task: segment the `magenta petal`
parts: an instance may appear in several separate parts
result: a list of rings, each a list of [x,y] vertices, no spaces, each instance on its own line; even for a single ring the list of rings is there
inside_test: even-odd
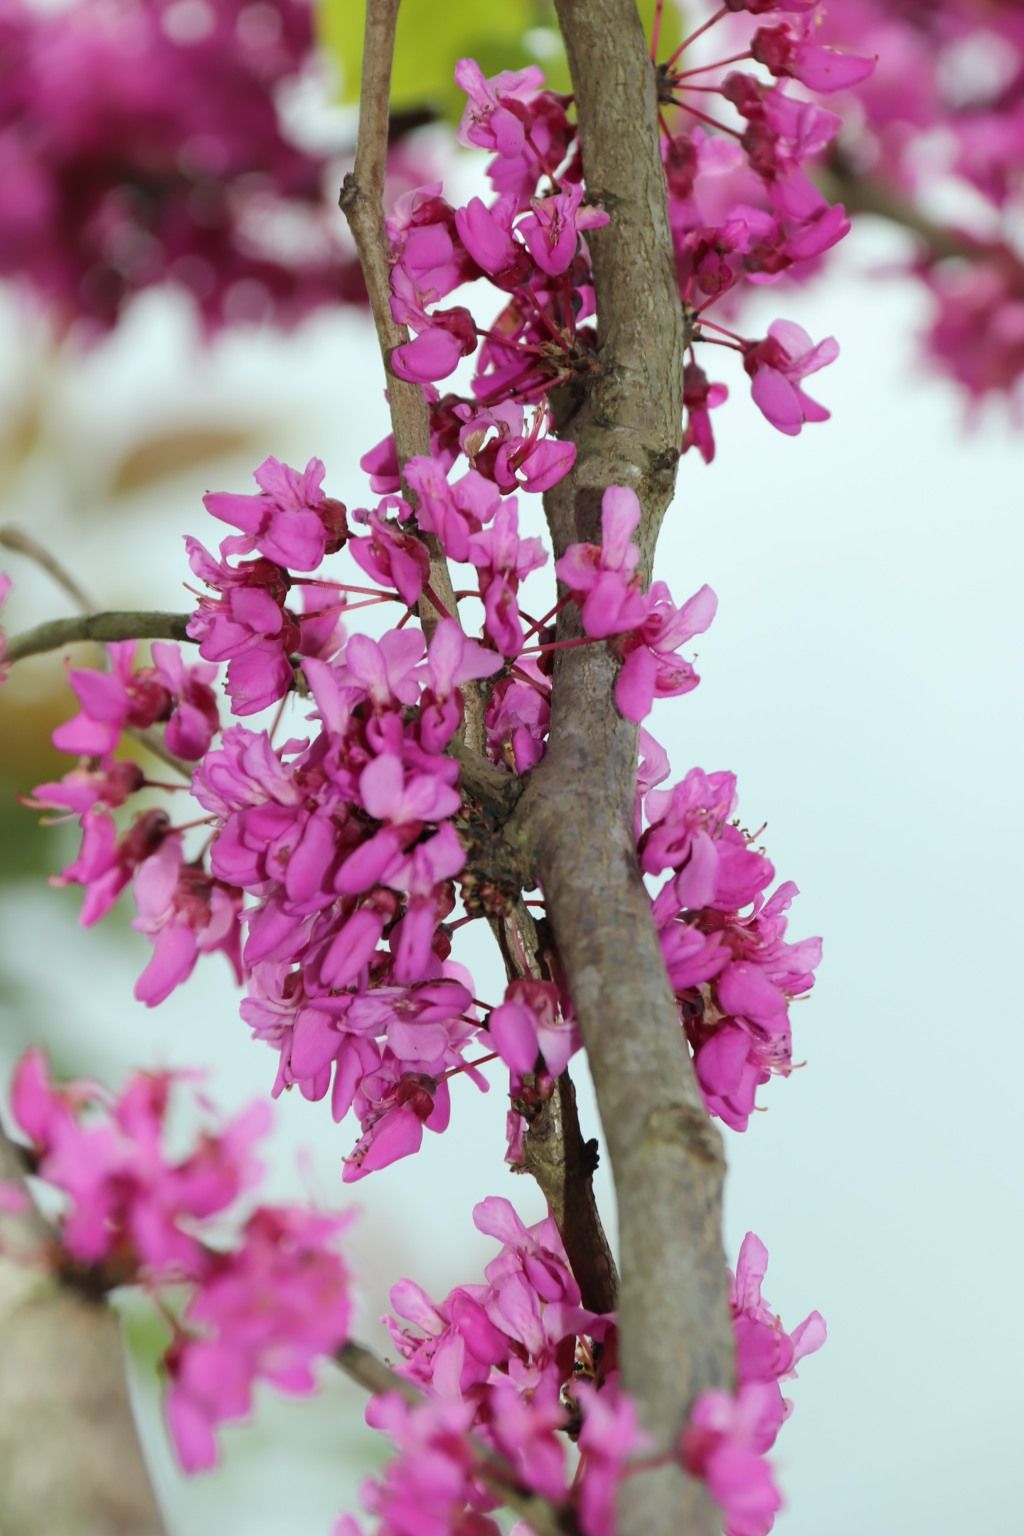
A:
[[[320,516],[314,510],[295,510],[272,515],[267,530],[255,540],[261,553],[285,568],[304,571],[314,570],[323,560],[326,542],[325,530]]]
[[[325,815],[314,815],[307,823],[297,844],[292,848],[285,870],[285,887],[289,900],[299,902],[307,901],[316,891],[321,891],[327,870],[334,856],[335,846],[331,822]]]
[[[538,1048],[536,1021],[530,1010],[514,1002],[509,1002],[494,1009],[488,1017],[487,1028],[502,1059],[515,1073],[524,1074],[532,1071],[536,1063]]]
[[[170,1436],[184,1471],[190,1473],[209,1469],[218,1463],[218,1451],[210,1420],[176,1384],[169,1389],[165,1405]]]
[[[824,93],[853,87],[868,77],[875,69],[876,59],[844,53],[822,46],[806,43],[796,45],[791,68],[793,75],[810,89]]]
[[[334,1059],[341,1044],[341,1037],[327,1014],[312,1008],[304,1008],[297,1015],[292,1032],[290,1063],[293,1074],[297,1079],[312,1078]]]
[[[781,991],[756,964],[740,961],[729,965],[716,980],[715,987],[718,1002],[723,1012],[747,1018],[753,1022],[770,1027],[777,1024],[786,1011],[786,999]]]
[[[358,1143],[351,1160],[346,1161],[343,1177],[345,1183],[353,1182],[371,1172],[376,1171],[418,1151],[423,1139],[423,1123],[410,1107],[402,1105],[387,1112]]]
[[[755,403],[772,425],[785,435],[796,436],[801,430],[804,420],[797,388],[781,373],[772,367],[762,367],[757,370],[752,383],[752,396]]]
[[[120,724],[125,720],[129,706],[123,683],[115,675],[87,670],[74,670],[69,675],[69,680],[85,712],[91,720]]]
[[[659,665],[658,658],[646,647],[640,646],[628,656],[616,682],[615,693],[616,705],[624,718],[638,724],[649,714],[656,690]]]
[[[321,980],[326,986],[337,987],[350,985],[356,980],[361,970],[373,955],[383,930],[383,920],[377,913],[367,909],[361,909],[351,916],[332,942],[321,964]]]
[[[739,1025],[725,1024],[717,1029],[700,1048],[695,1059],[696,1073],[703,1090],[716,1097],[726,1097],[734,1093],[741,1084],[749,1050],[750,1043],[745,1031]]]
[[[383,828],[359,847],[344,861],[335,879],[335,886],[339,893],[346,895],[359,895],[395,876],[403,857],[399,838],[392,828]]]
[[[396,348],[391,354],[390,365],[397,377],[413,382],[428,383],[443,379],[453,371],[463,354],[462,343],[452,333],[439,327],[431,327],[413,340]]]
[[[177,986],[187,979],[195,965],[198,953],[196,936],[191,928],[181,923],[172,923],[163,929],[156,938],[153,956],[135,984],[134,995],[137,1000],[151,1007],[163,1002]]]

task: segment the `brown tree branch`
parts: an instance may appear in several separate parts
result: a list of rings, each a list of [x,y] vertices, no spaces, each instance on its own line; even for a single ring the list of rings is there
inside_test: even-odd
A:
[[[429,413],[421,385],[397,378],[389,365],[393,350],[408,340],[406,328],[397,324],[392,315],[389,248],[383,213],[383,196],[387,159],[391,76],[395,37],[400,0],[366,0],[366,8],[358,132],[354,171],[345,176],[339,200],[355,242],[366,285],[387,382],[387,393],[399,466],[403,467],[411,457],[430,454]],[[447,613],[457,617],[457,605],[444,551],[435,535],[424,533],[422,537],[430,554],[430,586]],[[440,615],[425,595],[419,606],[420,618],[429,637]]]
[[[187,632],[190,615],[155,611],[108,611],[86,613],[70,618],[47,621],[8,639],[4,656],[5,662],[11,664],[27,657],[52,651],[70,644],[87,641],[105,643],[134,639],[164,639],[194,644]]]
[[[593,1191],[593,1178],[598,1162],[597,1142],[584,1142],[579,1121],[575,1090],[567,1070],[558,1079],[549,1098],[539,1098],[533,1093],[535,1078],[527,1077],[523,1097],[512,1102],[526,1122],[522,1164],[514,1170],[529,1173],[537,1182],[561,1236],[569,1264],[579,1286],[584,1307],[599,1313],[613,1312],[617,1305],[618,1275]],[[490,919],[503,956],[508,980],[528,976],[538,980],[551,980],[550,947],[541,936],[547,925],[537,923],[520,895],[502,914]]]
[[[513,831],[524,837],[543,887],[555,941],[586,1044],[618,1195],[621,1265],[619,1318],[623,1385],[636,1399],[642,1422],[661,1451],[674,1443],[700,1390],[731,1384],[734,1357],[720,1221],[724,1159],[720,1134],[709,1121],[693,1075],[636,858],[632,824],[636,777],[636,731],[619,716],[612,695],[618,665],[606,647],[579,647],[556,653],[550,744],[513,816]],[[572,71],[588,195],[607,209],[612,223],[590,235],[598,313],[600,374],[563,433],[578,446],[574,472],[545,499],[557,555],[573,540],[599,541],[601,492],[612,483],[635,489],[644,511],[638,539],[648,574],[658,529],[673,490],[681,437],[683,321],[668,229],[664,180],[658,146],[654,78],[634,0],[555,0]],[[721,1521],[702,1488],[670,1465],[628,1479],[620,1499],[620,1536],[713,1536]],[[568,607],[560,621],[560,636],[571,637],[579,618]]]
[[[130,1406],[117,1316],[106,1304],[87,1299],[30,1261],[52,1246],[53,1234],[28,1195],[18,1151],[0,1129],[0,1179],[27,1201],[22,1211],[0,1210],[0,1531],[7,1536],[161,1536],[164,1528],[143,1459]]]

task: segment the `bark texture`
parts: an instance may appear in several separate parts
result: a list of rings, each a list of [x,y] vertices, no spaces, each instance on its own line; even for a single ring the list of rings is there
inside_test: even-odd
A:
[[[724,1158],[720,1134],[708,1119],[693,1075],[636,858],[632,826],[636,773],[636,730],[619,716],[612,694],[618,665],[606,646],[560,651],[554,679],[550,744],[517,808],[513,825],[527,843],[548,904],[548,915],[586,1044],[617,1189],[621,1264],[619,1315],[623,1380],[659,1450],[674,1443],[700,1390],[732,1383],[733,1350],[720,1222]],[[557,555],[573,540],[600,542],[601,493],[611,484],[634,488],[644,509],[639,539],[648,575],[660,523],[673,492],[681,432],[684,326],[668,228],[664,180],[658,145],[654,77],[634,0],[555,0],[573,77],[588,196],[609,211],[611,224],[590,234],[598,312],[600,373],[583,398],[569,402],[560,433],[578,446],[574,473],[548,494],[547,509]],[[721,1520],[700,1486],[669,1465],[628,1480],[621,1500],[619,1536],[713,1536]],[[560,626],[560,637],[572,637],[578,618],[570,608]]]
[[[85,1298],[35,1266],[17,1262],[49,1247],[53,1235],[31,1203],[23,1212],[0,1212],[0,1533],[4,1536],[163,1536],[165,1531],[141,1453],[127,1391],[118,1320],[106,1303]],[[0,1129],[0,1181],[24,1190],[19,1157]]]

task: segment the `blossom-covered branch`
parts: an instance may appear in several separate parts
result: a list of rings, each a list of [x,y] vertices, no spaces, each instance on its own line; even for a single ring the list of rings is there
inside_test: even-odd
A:
[[[624,1387],[635,1396],[641,1423],[662,1447],[677,1432],[699,1391],[730,1385],[732,1364],[718,1207],[724,1163],[717,1134],[708,1123],[678,1035],[678,1019],[636,863],[632,830],[636,777],[636,734],[614,705],[616,660],[599,646],[560,653],[553,678],[551,744],[523,800],[523,824],[536,858],[557,946],[586,1044],[616,1182],[622,1271],[619,1309]],[[546,494],[555,554],[596,535],[602,490],[613,483],[635,489],[641,498],[640,557],[648,569],[659,525],[674,484],[682,403],[683,321],[669,235],[657,126],[654,75],[633,0],[567,1],[558,7],[573,76],[588,188],[611,215],[610,226],[592,235],[600,372],[564,430],[578,447],[574,473]],[[687,1488],[671,1463],[631,1481],[622,1494],[622,1536],[672,1536],[681,1529],[714,1532],[717,1518],[697,1484]],[[559,623],[559,640],[579,633],[570,609]]]
[[[424,1391],[423,1402],[385,1391],[369,1410],[400,1453],[364,1496],[382,1536],[492,1536],[496,1492],[476,1444],[503,1459],[497,1481],[542,1499],[583,1536],[705,1536],[723,1521],[730,1536],[765,1536],[780,1501],[766,1454],[786,1413],[778,1385],[824,1333],[812,1320],[786,1336],[759,1299],[764,1250],[745,1246],[731,1291],[720,1236],[723,1126],[744,1133],[762,1087],[793,1070],[789,1004],[812,986],[821,943],[786,939],[793,895],[738,819],[734,775],[694,767],[670,787],[668,755],[642,726],[656,699],[683,696],[700,681],[683,648],[713,622],[717,598],[706,585],[679,604],[651,565],[681,452],[715,453],[707,411],[725,397],[695,363],[698,346],[733,350],[764,416],[789,437],[828,415],[801,387],[838,349],[779,319],[760,340],[726,330],[711,305],[821,254],[847,227],[804,172],[834,136],[839,119],[786,91],[789,77],[833,90],[871,62],[818,48],[802,0],[778,31],[756,30],[748,56],[772,78],[736,71],[705,87],[684,54],[732,12],[777,10],[771,0],[725,6],[657,66],[629,0],[560,3],[576,97],[548,91],[537,67],[487,77],[471,58],[454,66],[467,101],[458,137],[491,153],[491,194],[454,207],[434,184],[401,199],[383,224],[379,204],[394,4],[384,0],[369,14],[364,131],[349,201],[366,214],[387,372],[408,402],[419,451],[406,452],[404,419],[360,460],[370,486],[345,503],[324,490],[325,464],[260,463],[254,491],[216,490],[203,503],[225,533],[215,551],[186,536],[188,562],[202,589],[186,627],[200,660],[159,639],[144,657],[132,637],[111,642],[104,667],[70,669],[78,710],[53,735],[74,766],[26,803],[80,819],[82,846],[55,883],[83,889],[82,923],[98,922],[130,885],[137,931],[152,947],[134,995],[154,1008],[218,954],[243,988],[242,1017],[267,1051],[272,1095],[293,1090],[352,1125],[341,1179],[362,1182],[447,1130],[467,1092],[507,1084],[507,1163],[538,1177],[551,1214],[530,1228],[496,1196],[476,1207],[475,1224],[501,1245],[483,1278],[435,1303],[409,1279],[391,1292],[400,1373]],[[40,1174],[72,1198],[64,1245],[94,1282],[112,1243],[163,1286],[175,1270],[192,1288],[168,1358],[170,1425],[185,1466],[198,1471],[216,1459],[220,1426],[247,1413],[255,1379],[306,1392],[314,1359],[338,1351],[348,1334],[345,1268],[315,1245],[337,1219],[260,1207],[232,1249],[212,1258],[191,1227],[248,1182],[250,1126],[227,1132],[193,1168],[160,1151],[161,1097],[138,1082],[114,1103],[97,1166],[81,1112],[102,1109],[91,1088],[58,1093],[24,1067],[16,1099]],[[620,1209],[621,1288],[590,1189],[596,1150],[579,1129],[567,1066],[584,1047],[593,1073]],[[190,770],[191,801],[119,754],[122,732],[152,731]],[[488,923],[501,948],[504,977],[476,979],[462,935]],[[556,559],[520,523],[543,498]],[[448,297],[479,286],[502,300],[497,317]],[[698,104],[717,93],[746,127],[718,123]],[[363,634],[352,616],[371,607],[394,621]],[[469,386],[436,387],[472,357]],[[461,570],[442,595],[434,557]],[[567,1436],[581,1453],[570,1478]]]

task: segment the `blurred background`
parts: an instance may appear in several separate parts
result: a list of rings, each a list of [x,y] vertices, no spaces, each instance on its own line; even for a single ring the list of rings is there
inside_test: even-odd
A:
[[[1012,1279],[1023,1263],[1018,1101],[1024,1063],[1015,960],[1021,838],[1021,443],[1008,407],[975,408],[921,351],[920,333],[934,321],[933,298],[906,267],[914,249],[906,232],[868,213],[813,287],[763,291],[743,312],[748,335],[781,314],[841,344],[841,359],[814,383],[834,418],[791,441],[771,431],[732,376],[733,399],[714,418],[719,452],[711,467],[686,456],[657,567],[680,598],[707,580],[720,596],[718,620],[699,644],[700,689],[657,707],[652,727],[680,776],[692,765],[738,773],[743,824],[758,827],[780,877],[799,883],[790,936],[825,935],[825,958],[812,997],[794,1009],[795,1074],[760,1093],[765,1109],[744,1136],[728,1134],[727,1253],[753,1228],[773,1255],[765,1293],[790,1327],[815,1306],[828,1318],[830,1341],[791,1387],[796,1410],[774,1453],[788,1505],[776,1524],[783,1536],[960,1536],[965,1529],[1015,1529],[1022,1497],[1014,1437],[1021,1355]],[[380,366],[356,286],[331,289],[347,258],[344,234],[323,201],[320,273],[289,289],[264,272],[256,317],[237,323],[157,275],[76,317],[65,301],[80,277],[54,271],[44,304],[10,277],[0,299],[2,519],[30,530],[104,607],[187,608],[183,533],[213,539],[200,499],[207,489],[249,490],[252,467],[270,453],[293,465],[323,457],[327,492],[357,506],[369,495],[357,459],[387,431]],[[60,655],[19,663],[0,694],[0,1042],[5,1071],[28,1042],[44,1041],[61,1070],[120,1080],[133,1065],[207,1066],[211,1094],[228,1110],[270,1089],[277,1058],[249,1041],[226,964],[216,955],[155,1012],[133,1002],[132,986],[149,953],[124,907],[88,933],[77,926],[78,893],[46,885],[75,853],[75,825],[45,829],[15,798],[67,768],[48,735],[73,710]],[[490,1193],[508,1194],[528,1222],[543,1215],[537,1190],[505,1169],[502,1082],[486,1095],[458,1083],[449,1133],[426,1138],[422,1152],[343,1193],[339,1166],[355,1135],[320,1106],[289,1097],[277,1103],[268,1193],[360,1207],[349,1249],[360,1288],[360,1334],[383,1349],[388,1285],[409,1274],[434,1295],[477,1278],[493,1247],[472,1229],[471,1205]],[[188,1482],[177,1471],[163,1434],[151,1364],[163,1345],[159,1324],[133,1306],[126,1326],[147,1449],[174,1533],[327,1531],[384,1449],[363,1425],[361,1393],[327,1377],[317,1399],[289,1404],[264,1392],[253,1425],[226,1431],[224,1466]],[[288,105],[317,176],[336,185],[354,123],[326,64],[292,87]],[[483,156],[453,156],[449,133],[435,124],[403,138],[399,179],[440,166],[463,198],[480,184]],[[66,597],[31,563],[2,551],[14,587],[3,612],[9,633],[71,611]],[[466,944],[487,998],[502,986],[494,955]],[[580,1082],[585,1135],[599,1133],[587,1083]],[[199,26],[192,0],[177,0],[177,26]],[[610,1222],[614,1198],[602,1168],[598,1196]],[[530,48],[543,56],[551,36],[538,26]]]

